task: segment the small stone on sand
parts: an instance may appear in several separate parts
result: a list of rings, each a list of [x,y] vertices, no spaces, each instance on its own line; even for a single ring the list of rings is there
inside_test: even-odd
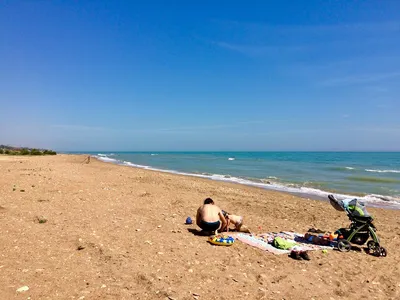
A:
[[[25,292],[29,290],[29,287],[27,286],[23,286],[19,288],[15,291],[20,293],[22,292]]]

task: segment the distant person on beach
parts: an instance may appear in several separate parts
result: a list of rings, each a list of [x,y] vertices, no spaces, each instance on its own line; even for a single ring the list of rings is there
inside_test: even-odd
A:
[[[219,232],[217,231],[224,228],[227,226],[227,222],[220,208],[214,204],[214,201],[210,198],[204,199],[204,204],[198,208],[196,218],[196,224],[205,232],[213,232],[216,234]]]

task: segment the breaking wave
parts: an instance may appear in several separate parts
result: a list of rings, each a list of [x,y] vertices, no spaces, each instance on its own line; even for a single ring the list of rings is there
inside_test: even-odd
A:
[[[400,173],[400,170],[380,170],[370,169],[366,169],[364,170],[368,172],[383,173]]]

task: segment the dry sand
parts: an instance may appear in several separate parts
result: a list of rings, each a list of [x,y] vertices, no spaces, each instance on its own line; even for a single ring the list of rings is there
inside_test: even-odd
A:
[[[333,230],[350,224],[345,214],[336,211],[326,202],[302,199],[291,195],[238,185],[108,164],[94,160],[89,164],[83,164],[84,156],[58,155],[54,157],[12,157],[0,156],[0,229],[0,299],[169,299],[266,299],[400,299],[400,268],[398,264],[400,244],[400,211],[368,208],[375,217],[379,235],[388,251],[388,258],[377,258],[360,251],[345,253],[330,250],[327,254],[317,251],[311,253],[311,261],[295,261],[285,255],[277,256],[237,242],[231,247],[211,246],[205,237],[197,236],[187,230],[197,228],[183,224],[187,216],[195,217],[195,211],[205,197],[212,197],[221,208],[245,216],[247,224],[256,232],[288,230],[304,232],[311,227]],[[29,291],[15,292],[19,287],[28,286]]]

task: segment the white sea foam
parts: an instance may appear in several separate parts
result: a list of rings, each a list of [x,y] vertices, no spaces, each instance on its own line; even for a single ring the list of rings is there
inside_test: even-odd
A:
[[[231,161],[235,160],[236,159],[231,157],[229,158],[227,159]]]
[[[400,170],[380,170],[370,169],[366,169],[364,170],[368,172],[383,173],[400,173]]]
[[[221,174],[199,174],[170,170],[160,169],[144,165],[135,164],[128,161],[121,161],[111,158],[99,156],[95,157],[102,161],[108,162],[139,168],[156,171],[181,175],[213,179],[211,180],[230,182],[273,190],[295,194],[306,198],[323,199],[327,199],[327,196],[332,193],[318,189],[309,187],[299,186],[295,184],[284,184],[273,182],[266,183],[264,182],[257,182],[247,179]],[[377,195],[372,194],[360,197],[346,194],[335,194],[335,196],[338,200],[349,198],[357,198],[362,201],[368,202],[368,205],[378,207],[384,207],[400,209],[400,198],[387,196]]]
[[[349,170],[354,170],[354,168],[352,167],[344,167]]]
[[[136,164],[126,161],[124,161],[120,164],[124,165],[138,168],[147,169],[153,169],[149,166]],[[154,170],[156,170],[155,168]]]
[[[113,153],[106,154],[98,153],[97,156],[104,157],[115,156],[115,154]]]
[[[152,153],[152,154],[149,155],[153,156],[157,156],[159,154],[157,154]]]
[[[118,163],[118,160],[111,158],[103,156],[98,156],[100,157],[96,157],[100,160],[106,162]]]

